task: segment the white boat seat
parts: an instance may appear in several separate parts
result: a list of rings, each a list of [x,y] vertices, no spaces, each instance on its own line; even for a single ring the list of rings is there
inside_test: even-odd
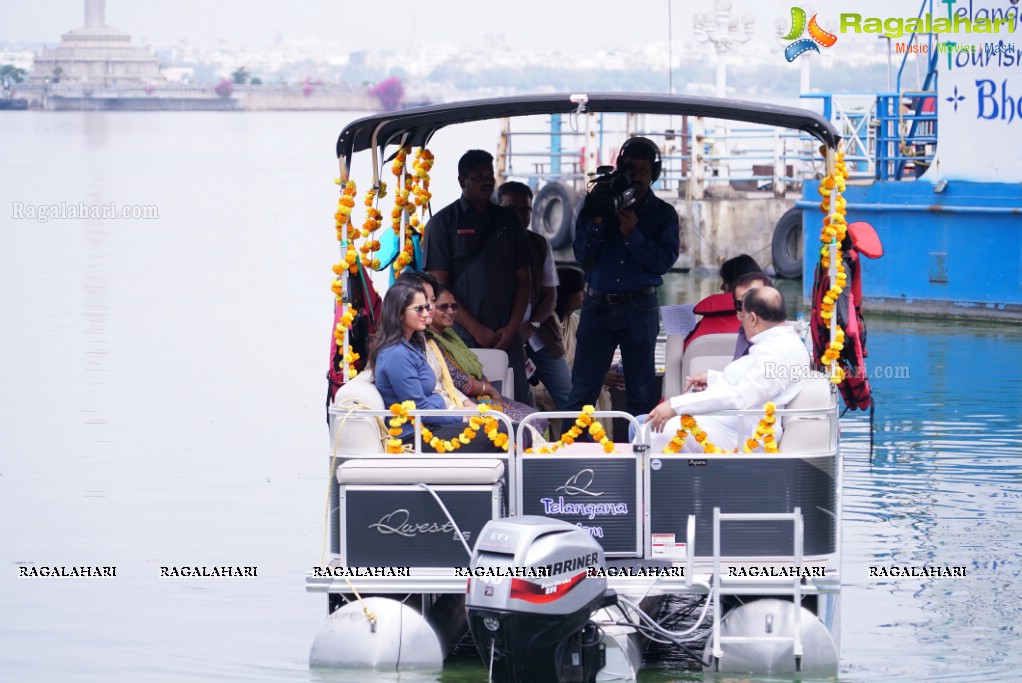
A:
[[[505,469],[504,464],[500,459],[484,458],[390,458],[386,459],[361,458],[346,461],[337,468],[337,480],[339,484],[392,485],[412,485],[420,483],[435,485],[491,485],[502,480]]]
[[[695,338],[684,351],[682,356],[681,369],[679,381],[683,390],[684,378],[703,371],[712,370],[722,370],[733,358],[738,335],[734,333],[719,333],[705,335]],[[665,394],[670,396],[679,394]]]
[[[352,411],[347,415],[331,415],[330,426],[330,447],[332,452],[336,444],[337,453],[385,453],[383,438],[383,426],[378,418],[369,416],[359,415],[360,410],[386,410],[387,408],[376,386],[371,380],[369,372],[362,372],[339,388],[335,395],[333,408]],[[341,429],[339,439],[336,430]]]
[[[473,348],[472,350],[481,361],[485,377],[496,385],[504,397],[514,400],[514,371],[509,365],[507,353],[501,349]]]
[[[778,451],[784,453],[825,453],[831,450],[831,440],[830,415],[824,415],[802,416],[789,415],[782,418],[783,433],[778,444]],[[836,401],[836,389],[827,377],[810,377],[799,393],[785,408],[790,409],[809,409],[833,407]]]

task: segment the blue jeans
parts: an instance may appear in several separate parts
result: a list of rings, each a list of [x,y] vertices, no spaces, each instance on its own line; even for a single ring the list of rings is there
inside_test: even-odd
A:
[[[526,353],[535,366],[535,377],[542,382],[558,410],[567,410],[572,388],[572,380],[571,373],[563,356],[554,357],[550,355],[549,350],[545,347],[537,351],[526,343]]]
[[[584,299],[577,336],[577,344],[572,376],[573,387],[569,404],[571,410],[579,410],[583,405],[595,403],[612,360],[615,349],[620,346],[625,383],[626,411],[634,415],[646,414],[654,407],[659,399],[656,382],[654,353],[659,327],[658,297],[655,291],[641,299],[630,303],[607,304],[587,295]]]

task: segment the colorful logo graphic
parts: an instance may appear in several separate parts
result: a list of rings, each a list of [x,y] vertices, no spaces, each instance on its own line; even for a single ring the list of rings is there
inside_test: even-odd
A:
[[[807,30],[805,10],[798,7],[791,7],[792,18],[791,29],[782,39],[795,41],[784,49],[785,58],[790,63],[804,53],[811,50],[820,53],[817,44],[829,48],[837,42],[837,36],[827,32],[820,27],[817,22],[817,15],[814,14],[808,23],[808,33],[811,38],[800,38]]]

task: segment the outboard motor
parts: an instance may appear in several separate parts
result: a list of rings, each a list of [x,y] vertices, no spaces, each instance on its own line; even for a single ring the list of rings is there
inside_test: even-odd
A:
[[[603,634],[590,619],[594,611],[617,602],[616,593],[607,589],[606,577],[588,577],[589,567],[604,567],[604,551],[588,532],[564,521],[538,516],[520,516],[489,521],[481,531],[473,553],[466,605],[471,633],[485,664],[492,672],[492,680],[499,683],[591,683],[605,663]]]

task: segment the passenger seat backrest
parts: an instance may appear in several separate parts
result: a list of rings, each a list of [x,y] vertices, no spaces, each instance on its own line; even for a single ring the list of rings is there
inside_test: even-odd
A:
[[[509,365],[507,353],[501,349],[473,348],[472,350],[482,362],[484,375],[492,382],[500,382],[499,388],[503,396],[510,399],[514,399],[514,371]]]
[[[719,333],[705,335],[695,338],[684,351],[682,358],[680,381],[681,387],[684,387],[685,377],[708,370],[722,370],[733,358],[738,335],[734,333]]]
[[[366,371],[359,374],[337,390],[332,407],[342,410],[351,410],[350,414],[330,415],[330,451],[334,451],[336,443],[337,453],[384,453],[383,434],[378,418],[358,414],[360,409],[383,410],[387,408],[376,386],[372,381],[370,372]],[[338,441],[337,429],[341,430]]]
[[[665,365],[663,381],[663,396],[667,398],[681,394],[684,387],[684,382],[682,372],[682,367],[684,347],[684,335],[668,334],[666,338],[665,353]]]
[[[829,415],[797,416],[788,415],[782,418],[783,432],[778,447],[780,453],[825,453],[831,449],[830,436],[830,419]],[[789,409],[809,409],[833,407],[836,401],[836,392],[834,386],[827,377],[810,377],[805,383],[798,395],[785,407]]]

